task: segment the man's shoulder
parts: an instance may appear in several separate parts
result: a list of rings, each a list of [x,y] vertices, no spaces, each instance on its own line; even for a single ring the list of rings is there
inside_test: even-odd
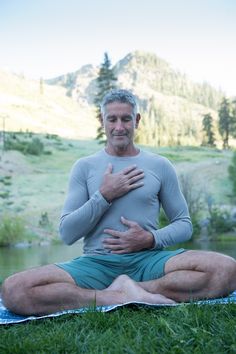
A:
[[[142,152],[142,157],[146,159],[146,158],[151,159],[154,161],[158,162],[159,163],[168,164],[170,163],[169,159],[164,156],[157,153],[156,153],[149,151],[145,150],[141,150]]]
[[[94,153],[90,155],[81,157],[75,161],[73,166],[76,167],[83,167],[87,165],[90,165],[91,163],[95,163],[102,158],[103,154],[103,150],[101,150],[99,151]]]

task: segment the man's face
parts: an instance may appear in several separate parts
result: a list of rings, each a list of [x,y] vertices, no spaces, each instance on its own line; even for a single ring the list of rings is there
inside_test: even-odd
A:
[[[133,140],[135,125],[136,127],[141,116],[137,115],[136,118],[133,113],[133,110],[131,105],[127,103],[113,102],[106,105],[105,113],[103,117],[103,123],[105,131],[107,138],[108,146],[110,145],[111,147],[121,149],[125,149],[128,145],[133,144]]]

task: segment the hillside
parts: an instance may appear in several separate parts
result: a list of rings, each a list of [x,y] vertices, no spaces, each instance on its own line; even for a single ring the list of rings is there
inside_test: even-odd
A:
[[[94,118],[92,108],[86,103],[81,102],[77,103],[71,98],[67,96],[65,88],[57,86],[51,86],[35,80],[30,80],[4,71],[0,71],[0,110],[1,126],[5,119],[5,130],[10,131],[30,131],[38,133],[46,132],[60,135],[66,137],[91,137],[95,136],[97,122]]]
[[[136,51],[127,55],[115,64],[114,71],[118,79],[118,87],[131,89],[137,96],[143,118],[137,137],[137,142],[154,146],[173,145],[200,145],[203,139],[202,124],[203,115],[207,113],[211,114],[214,120],[214,124],[216,139],[220,139],[217,130],[217,109],[222,98],[222,92],[217,91],[206,83],[201,84],[192,82],[183,74],[175,70],[164,60],[151,53]],[[94,112],[93,100],[97,90],[96,83],[99,68],[86,64],[76,71],[42,82],[27,79],[4,71],[0,71],[0,111],[1,125],[5,120],[5,130],[12,131],[30,131],[38,133],[51,133],[70,138],[95,137],[98,124]]]
[[[217,110],[223,94],[206,83],[201,84],[192,82],[183,74],[175,70],[165,61],[157,57],[155,54],[136,51],[129,54],[119,61],[114,67],[114,71],[118,79],[118,87],[130,89],[136,94],[139,101],[140,108],[144,118],[142,127],[143,134],[139,136],[138,141],[144,144],[158,145],[179,144],[185,145],[190,144],[198,144],[202,142],[202,119],[204,114],[211,113],[216,125],[217,115]],[[91,65],[85,65],[80,70],[46,81],[52,85],[60,85],[67,89],[67,94],[78,102],[85,102],[92,104],[96,90],[96,78],[99,70]]]

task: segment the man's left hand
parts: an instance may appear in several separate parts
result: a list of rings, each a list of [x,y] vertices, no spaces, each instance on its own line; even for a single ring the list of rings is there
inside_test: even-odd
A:
[[[103,241],[105,248],[111,250],[111,253],[122,254],[136,252],[146,249],[152,249],[154,242],[154,238],[151,232],[145,230],[136,222],[128,220],[121,216],[121,222],[130,228],[126,231],[122,232],[111,229],[105,229],[104,232],[112,236],[107,238]]]

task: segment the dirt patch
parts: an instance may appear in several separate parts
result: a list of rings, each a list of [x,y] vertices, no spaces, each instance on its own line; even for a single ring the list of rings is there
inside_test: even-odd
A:
[[[0,158],[0,171],[1,175],[9,175],[14,176],[12,175],[27,174],[32,173],[33,169],[29,164],[26,157],[21,153],[17,151],[7,151],[2,154]]]

